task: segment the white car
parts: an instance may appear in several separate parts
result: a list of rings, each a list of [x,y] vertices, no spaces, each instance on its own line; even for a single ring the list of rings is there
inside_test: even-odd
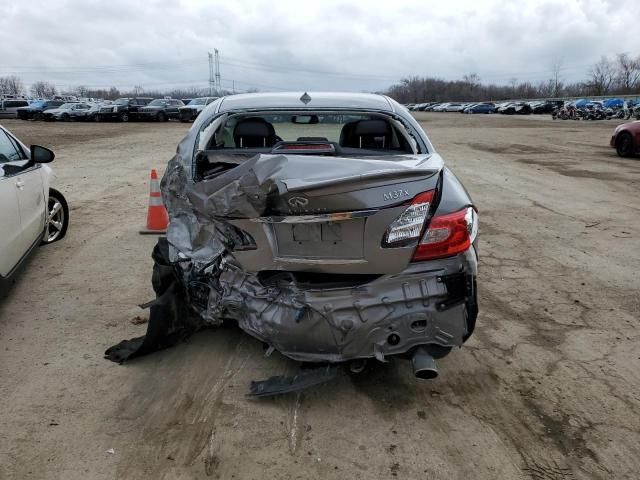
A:
[[[444,109],[443,111],[446,112],[456,112],[460,110],[461,107],[462,109],[463,104],[459,103],[449,103]]]
[[[0,125],[0,223],[2,232],[0,236],[0,293],[7,289],[11,280],[23,262],[38,245],[52,243],[65,237],[69,222],[69,212],[66,200],[60,192],[50,187],[50,183],[54,175],[53,170],[46,164],[54,160],[55,156],[51,150],[37,145],[28,148]]]

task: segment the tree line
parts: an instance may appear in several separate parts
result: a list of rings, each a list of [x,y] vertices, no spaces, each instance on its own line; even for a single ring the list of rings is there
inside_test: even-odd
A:
[[[585,80],[581,82],[565,83],[561,77],[562,61],[553,61],[549,79],[535,83],[512,78],[505,84],[483,83],[478,75],[473,73],[464,76],[459,80],[444,80],[439,78],[414,76],[402,79],[398,84],[393,85],[384,93],[402,103],[415,103],[433,101],[477,101],[544,98],[617,95],[622,94],[635,94],[640,92],[640,57],[632,57],[626,53],[621,53],[612,58],[603,57],[588,70]],[[94,89],[81,85],[61,93],[53,84],[46,81],[35,81],[28,90],[31,96],[38,98],[48,98],[60,93],[100,99],[113,100],[120,97],[143,96],[159,98],[165,96],[176,98],[191,98],[209,95],[209,89],[193,87],[163,91],[159,90],[145,90],[139,85],[128,91],[121,91],[117,88]],[[27,90],[21,79],[15,76],[0,77],[0,94],[19,95],[27,94]],[[228,95],[236,92],[224,90],[219,95]]]
[[[111,100],[123,97],[130,97],[143,96],[157,98],[161,98],[165,96],[181,99],[209,96],[209,89],[196,87],[180,88],[165,90],[146,90],[140,86],[136,86],[130,90],[121,90],[115,87],[99,89],[91,88],[83,85],[79,85],[65,91],[60,90],[53,84],[46,81],[36,81],[27,89],[21,79],[15,76],[0,77],[0,94],[11,95],[24,95],[28,93],[35,98],[50,98],[56,95],[74,95],[78,97]],[[219,93],[219,96],[234,94],[235,92],[224,90]],[[248,91],[258,91],[256,89]]]
[[[621,53],[612,58],[603,57],[588,70],[586,79],[582,82],[566,83],[561,78],[562,62],[554,62],[551,67],[551,74],[549,79],[535,83],[512,78],[505,84],[482,83],[478,74],[466,74],[461,80],[445,80],[437,78],[415,76],[403,79],[397,84],[391,86],[385,93],[401,103],[415,103],[433,101],[477,101],[544,98],[617,95],[640,93],[640,57],[633,58],[628,53]]]

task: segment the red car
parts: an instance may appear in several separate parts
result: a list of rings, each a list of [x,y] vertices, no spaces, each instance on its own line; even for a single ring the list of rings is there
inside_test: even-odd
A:
[[[634,121],[620,125],[615,129],[609,145],[616,150],[619,156],[624,157],[629,157],[637,153],[640,153],[640,121]]]

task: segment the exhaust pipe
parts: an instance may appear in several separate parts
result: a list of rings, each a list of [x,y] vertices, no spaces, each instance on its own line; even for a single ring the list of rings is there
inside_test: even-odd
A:
[[[430,379],[434,379],[439,375],[435,360],[432,355],[430,355],[425,346],[419,346],[415,351],[412,359],[412,363],[414,374],[417,378],[426,380]]]

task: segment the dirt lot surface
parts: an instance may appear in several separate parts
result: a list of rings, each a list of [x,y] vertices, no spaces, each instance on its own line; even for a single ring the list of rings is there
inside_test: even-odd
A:
[[[245,399],[250,380],[293,371],[297,366],[276,354],[264,359],[262,345],[233,327],[202,332],[179,346],[121,366],[102,359],[103,350],[122,339],[142,335],[147,327],[131,321],[146,314],[135,306],[154,297],[150,285],[152,237],[137,235],[146,218],[149,167],[163,168],[187,128],[184,124],[69,124],[10,121],[1,122],[27,143],[41,143],[56,150],[57,185],[71,204],[71,227],[64,241],[39,249],[0,309],[0,479],[294,479],[637,479],[640,475],[640,241],[640,159],[619,159],[607,145],[615,122],[552,122],[549,118],[418,114],[436,147],[465,184],[480,208],[481,229],[480,316],[476,333],[465,347],[439,362],[441,374],[437,381],[415,381],[406,360],[380,365],[357,377],[342,375],[336,382],[298,395],[260,401]]]

